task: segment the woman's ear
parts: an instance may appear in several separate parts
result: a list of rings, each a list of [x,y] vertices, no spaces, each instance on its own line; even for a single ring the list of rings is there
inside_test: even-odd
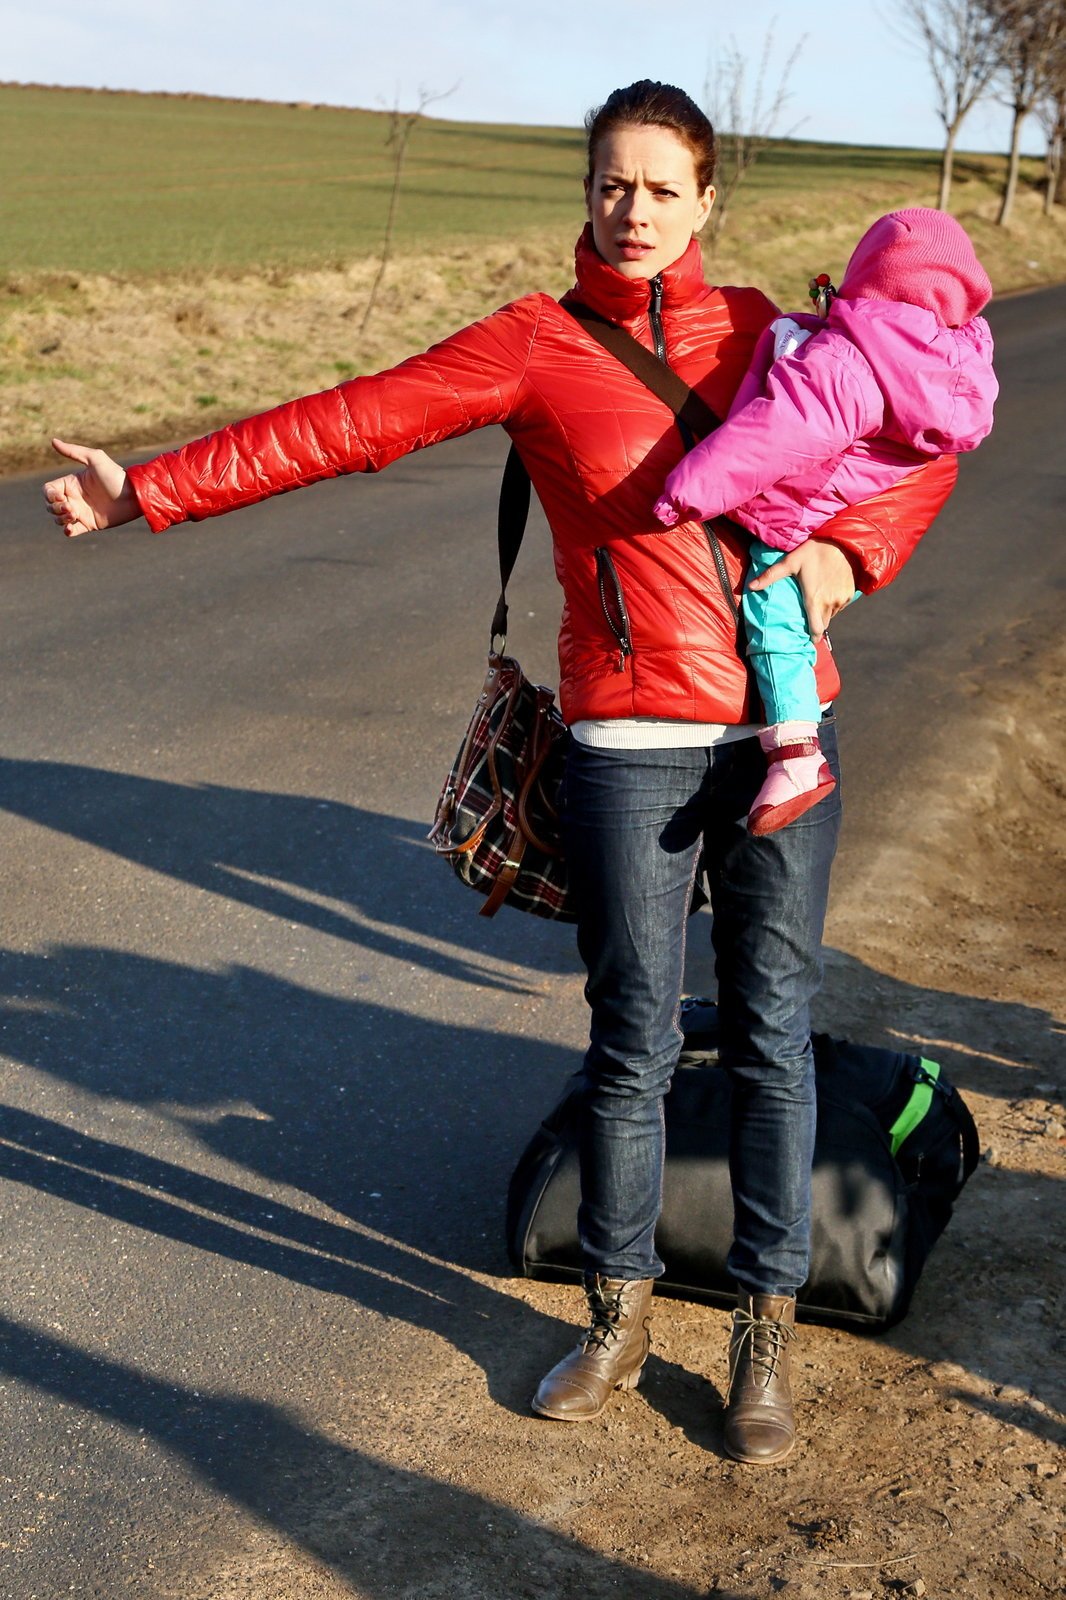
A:
[[[586,213],[587,218],[591,221],[591,194],[592,180],[586,175],[583,181]]]
[[[696,221],[693,232],[697,234],[701,231],[710,216],[716,196],[716,190],[713,185],[708,185],[697,205]]]

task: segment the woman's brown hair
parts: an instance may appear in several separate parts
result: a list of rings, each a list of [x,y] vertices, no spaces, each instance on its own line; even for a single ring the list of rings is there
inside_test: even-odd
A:
[[[589,111],[585,119],[590,179],[594,176],[596,151],[601,140],[608,134],[624,127],[659,126],[671,130],[691,152],[695,164],[698,188],[702,191],[713,183],[717,159],[717,142],[713,127],[708,117],[685,92],[674,86],[650,80],[642,80],[627,87],[615,90],[601,106]]]

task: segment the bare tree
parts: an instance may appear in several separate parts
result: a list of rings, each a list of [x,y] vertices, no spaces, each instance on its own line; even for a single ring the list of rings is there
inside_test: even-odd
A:
[[[997,76],[1001,85],[1001,97],[1012,111],[1012,127],[1007,176],[997,222],[1003,226],[1009,221],[1016,193],[1020,161],[1021,134],[1024,121],[1045,96],[1066,25],[1066,0],[984,0],[996,23],[1000,60]]]
[[[999,60],[994,17],[983,0],[898,0],[899,15],[888,20],[900,32],[923,49],[935,86],[938,116],[945,130],[937,203],[939,209],[947,209],[951,187],[956,143],[962,123],[974,104],[986,91]]]
[[[748,62],[732,37],[726,49],[708,70],[704,94],[709,116],[718,133],[719,169],[716,202],[710,221],[709,238],[713,249],[724,227],[732,198],[748,170],[770,144],[793,136],[805,118],[783,133],[776,128],[789,97],[788,83],[806,38],[802,36],[786,59],[772,93],[767,87],[776,21],[775,17],[768,28],[750,97],[748,91]]]
[[[382,247],[381,259],[373,281],[358,332],[361,336],[367,328],[391,256],[394,229],[401,187],[402,175],[408,144],[415,127],[423,119],[427,106],[446,98],[458,88],[458,83],[440,94],[420,86],[417,110],[402,113],[397,102],[390,114],[390,123],[385,145],[393,154],[393,177]]]
[[[1046,178],[1044,204],[1045,214],[1050,214],[1054,206],[1066,204],[1066,163],[1064,159],[1064,145],[1066,141],[1066,31],[1058,40],[1050,66],[1044,95],[1037,104],[1036,113],[1046,135]]]

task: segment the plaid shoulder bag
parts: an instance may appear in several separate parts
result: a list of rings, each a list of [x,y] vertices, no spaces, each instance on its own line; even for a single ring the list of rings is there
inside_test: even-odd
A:
[[[551,688],[530,683],[516,659],[505,654],[507,618],[506,587],[517,559],[528,513],[531,482],[512,445],[501,486],[498,532],[501,590],[492,622],[487,674],[470,723],[442,790],[429,838],[437,853],[449,859],[459,879],[486,897],[479,914],[492,917],[504,903],[537,915],[573,922],[559,824],[559,791],[562,777],[566,731]]]

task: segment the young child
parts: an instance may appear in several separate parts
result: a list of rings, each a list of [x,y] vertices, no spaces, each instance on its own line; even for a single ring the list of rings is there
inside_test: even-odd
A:
[[[818,741],[819,706],[813,670],[815,655],[798,586],[792,577],[756,591],[749,585],[838,511],[889,487],[930,456],[972,450],[990,431],[998,387],[992,368],[992,335],[980,312],[991,297],[991,285],[963,228],[948,213],[913,207],[880,218],[862,237],[849,262],[838,294],[823,276],[811,284],[821,315],[798,314],[777,319],[762,335],[725,423],[687,455],[670,474],[654,513],[667,527],[694,516],[705,520],[726,513],[752,532],[751,576],[742,601],[749,647],[768,725],[760,735],[769,770],[747,820],[752,834],[769,834],[804,813],[835,786]]]

